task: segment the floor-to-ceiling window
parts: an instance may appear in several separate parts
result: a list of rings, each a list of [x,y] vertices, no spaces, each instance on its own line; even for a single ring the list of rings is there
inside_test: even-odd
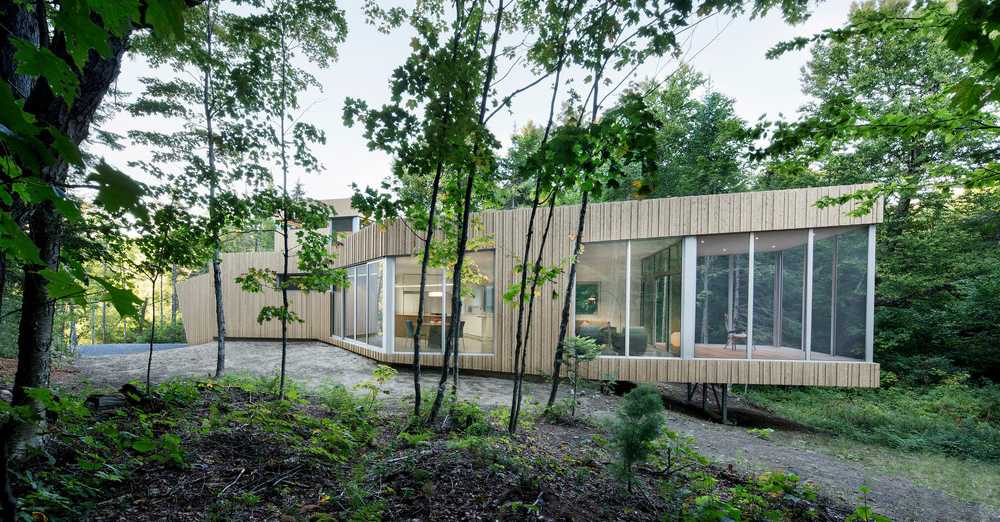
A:
[[[612,241],[596,243],[587,243],[578,261],[575,291],[575,321],[576,335],[595,339],[602,348],[602,355],[626,356],[626,291],[627,241]]]
[[[693,351],[695,358],[726,358],[776,360],[865,360],[869,357],[873,283],[869,267],[874,265],[873,227],[857,226],[702,236],[697,238],[695,335]]]
[[[754,235],[753,306],[753,346],[752,356],[756,358],[798,360],[805,358],[804,343],[806,258],[807,254],[808,230],[791,230],[786,231],[758,233]]]
[[[395,333],[393,350],[397,352],[413,352],[413,337],[418,325],[420,294],[421,263],[417,256],[402,256],[395,258],[394,300],[395,309],[392,315],[395,323]],[[437,353],[441,351],[443,345],[444,303],[443,273],[441,269],[428,268],[425,281],[423,321],[420,327],[421,352]]]
[[[348,282],[347,286],[344,290],[345,295],[343,312],[344,316],[344,337],[350,339],[356,339],[355,319],[356,313],[355,307],[357,287],[356,280],[357,267],[351,267],[347,269],[347,278]]]
[[[682,243],[680,238],[659,238],[644,240],[634,240],[630,242],[629,283],[629,356],[680,357],[681,291],[681,249]]]
[[[344,288],[334,290],[332,301],[332,327],[333,335],[357,341],[375,347],[383,347],[385,330],[383,320],[386,303],[385,260],[378,260],[373,262],[346,268],[347,284]]]
[[[697,238],[697,255],[696,273],[695,334],[694,357],[699,358],[745,358],[749,332],[748,326],[749,234],[725,234]]]
[[[496,292],[495,287],[495,253],[492,249],[466,253],[463,283],[462,312],[458,343],[459,353],[472,354],[494,354]],[[413,335],[417,327],[420,291],[420,262],[418,256],[401,256],[394,258],[395,273],[393,282],[394,308],[392,313],[395,334],[392,350],[396,352],[413,352]],[[428,268],[424,293],[424,310],[423,321],[420,326],[421,352],[440,353],[444,345],[450,310],[453,285],[448,271],[438,268]]]
[[[474,354],[494,353],[495,285],[494,269],[495,263],[493,250],[472,252],[468,252],[465,259],[461,301],[462,306],[458,341],[459,353]],[[449,294],[453,291],[454,287],[450,282],[447,288]]]
[[[811,344],[812,360],[866,359],[865,337],[868,266],[868,227],[842,228],[816,229],[814,243],[812,289],[812,327]]]

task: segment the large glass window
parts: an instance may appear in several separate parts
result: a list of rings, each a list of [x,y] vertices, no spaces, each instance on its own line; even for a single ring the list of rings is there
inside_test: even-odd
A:
[[[354,339],[363,342],[367,342],[369,327],[367,320],[368,316],[368,309],[367,305],[368,299],[368,274],[366,265],[361,265],[356,268],[356,282],[355,286],[356,290],[355,295],[356,302],[355,315],[356,330]]]
[[[495,305],[494,266],[494,251],[468,252],[465,261],[461,301],[462,305],[460,330],[458,344],[460,353],[493,353]],[[448,292],[452,291],[454,285],[448,285]]]
[[[361,265],[347,268],[347,286],[342,289],[335,289],[332,300],[332,327],[333,335],[355,340],[376,347],[383,347],[384,329],[383,318],[386,305],[385,278],[385,260],[381,260]]]
[[[421,263],[417,256],[395,257],[394,303],[396,308],[393,315],[395,336],[393,350],[397,352],[413,352],[413,336],[416,328],[419,308]],[[424,312],[420,335],[422,352],[440,353],[443,345],[442,328],[444,317],[443,270],[429,268],[426,275]]]
[[[628,356],[680,357],[681,291],[681,238],[666,238],[664,239],[635,240],[630,243],[629,298],[629,329]]]
[[[344,337],[350,339],[356,339],[355,317],[356,287],[356,267],[351,267],[347,269],[348,285],[345,289],[344,310],[345,325],[344,332]]]
[[[746,358],[747,338],[748,334],[749,234],[728,234],[700,237],[697,241],[695,332],[694,357],[699,358]]]
[[[814,241],[812,292],[811,360],[857,360],[865,358],[865,341],[867,280],[868,240],[866,227],[815,229]]]
[[[463,283],[462,313],[458,346],[460,353],[494,353],[494,334],[496,298],[494,268],[494,250],[469,252],[465,260],[465,279]],[[417,326],[420,291],[420,259],[415,256],[395,257],[394,296],[394,352],[413,352],[413,334]],[[450,299],[454,286],[450,280],[445,285],[446,271],[439,268],[428,268],[425,287],[424,318],[421,327],[421,352],[440,353],[444,344],[450,309]]]
[[[611,241],[613,242],[587,243],[578,261],[575,294],[575,321],[576,335],[595,339],[602,348],[602,355],[626,355],[625,341],[626,289],[625,285],[628,241]]]
[[[804,359],[805,284],[808,230],[792,230],[788,231],[759,233],[754,235],[753,308],[753,340],[751,357],[760,359],[789,360]]]
[[[331,323],[331,335],[338,337],[344,337],[344,313],[343,315],[345,289],[334,287],[331,294],[331,313],[330,317]]]
[[[385,295],[383,274],[384,268],[384,262],[376,262],[368,264],[368,335],[366,341],[369,345],[383,347],[383,315]]]

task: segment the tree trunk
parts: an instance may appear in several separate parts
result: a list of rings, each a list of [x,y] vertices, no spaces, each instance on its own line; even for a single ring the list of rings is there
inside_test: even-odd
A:
[[[30,405],[43,420],[39,422],[39,429],[44,428],[44,407],[24,394],[27,388],[47,388],[49,384],[54,304],[49,298],[45,278],[39,273],[43,269],[58,270],[59,252],[63,223],[50,201],[37,206],[29,220],[29,235],[36,246],[45,247],[39,251],[44,265],[26,265],[24,271],[21,312],[18,336],[18,362],[13,391],[12,405]],[[26,444],[33,442],[36,427],[28,423],[17,422],[10,429],[12,440],[8,442],[10,451],[15,455],[20,455]]]
[[[33,12],[22,2],[4,2],[0,14],[6,34],[0,42],[0,80],[11,85],[17,98],[24,100],[23,109],[33,116],[38,127],[49,126],[63,134],[72,143],[78,145],[87,137],[89,126],[110,84],[118,75],[121,59],[128,42],[129,32],[109,40],[109,52],[103,57],[91,52],[87,62],[81,67],[70,66],[79,78],[79,91],[71,108],[53,92],[44,78],[37,81],[15,73],[17,64],[10,34],[49,50],[58,58],[67,63],[73,62],[66,50],[64,34],[58,33],[52,42],[48,34],[46,3],[37,1]],[[54,306],[49,296],[45,278],[39,272],[43,269],[57,270],[64,223],[50,200],[26,206],[28,236],[38,249],[41,263],[24,266],[21,313],[18,335],[18,368],[15,376],[12,402],[14,406],[27,405],[44,419],[43,406],[26,395],[25,388],[48,387]],[[2,500],[5,519],[13,519],[13,496],[10,491],[7,469],[8,456],[19,457],[25,445],[35,439],[36,429],[44,426],[9,420],[0,431],[3,439],[0,450],[2,481]],[[65,162],[59,160],[41,169],[39,179],[51,187],[64,186],[68,168]],[[33,168],[21,168],[24,173],[34,174]]]
[[[418,302],[418,314],[413,334],[414,349],[413,358],[414,388],[414,418],[419,420],[422,399],[421,392],[420,333],[422,328],[425,308],[426,277],[434,230],[434,222],[440,183],[443,172],[443,161],[439,159],[436,168],[432,189],[428,220],[424,242],[421,264],[420,284]]]
[[[560,371],[564,352],[564,343],[566,338],[570,316],[570,308],[573,302],[573,292],[577,269],[577,260],[582,247],[582,239],[589,197],[589,192],[585,190],[582,195],[581,207],[578,219],[578,226],[574,240],[573,259],[570,266],[564,298],[563,307],[561,313],[559,331],[553,365],[552,382],[550,393],[547,403],[547,407],[553,407],[558,391]]]
[[[426,297],[426,280],[428,265],[435,228],[435,216],[438,197],[444,166],[443,153],[439,151],[433,183],[422,255],[418,304],[418,314],[413,335],[414,346],[413,351],[414,397],[414,418],[419,420],[422,400],[421,386],[420,382],[421,374],[420,351],[420,334],[423,325]],[[456,29],[452,35],[450,63],[455,63],[457,56],[459,37],[461,33],[460,29],[464,26],[463,10],[459,7],[456,14]],[[450,92],[446,92],[443,127],[440,132],[443,138],[450,126],[450,119],[452,100]],[[440,143],[439,148],[444,146]]]
[[[472,200],[472,194],[477,165],[471,164],[466,180],[459,239],[457,247],[457,257],[453,272],[452,315],[449,322],[443,358],[442,370],[437,392],[429,417],[429,422],[434,422],[439,412],[444,397],[448,374],[448,360],[454,351],[457,372],[457,337],[461,319],[461,273],[464,262],[466,248],[468,241],[468,229]],[[496,13],[495,23],[487,69],[480,98],[478,122],[481,127],[485,118],[487,101],[492,84],[498,43],[503,15],[504,4],[501,0]],[[473,156],[478,156],[482,141],[479,137],[475,137]]]
[[[279,400],[284,400],[285,394],[284,390],[286,369],[287,339],[287,329],[289,309],[288,297],[289,257],[289,202],[287,186],[288,168],[286,134],[286,112],[287,88],[286,81],[288,73],[288,60],[285,36],[285,28],[282,26],[280,37],[281,59],[280,127],[280,148],[282,172],[282,219],[283,247],[282,256],[283,260],[282,277],[278,280],[282,283],[281,289],[283,313],[281,317],[281,358],[280,367]]]
[[[151,366],[154,348],[156,323],[155,319],[156,309],[156,302],[154,298],[152,301],[152,309],[153,319],[150,323],[149,346],[146,377],[146,395],[150,395],[151,383]],[[156,277],[152,277],[151,282],[153,287],[155,290]]]
[[[97,344],[97,337],[96,304],[92,304],[89,308],[90,308],[90,326],[91,340],[91,344]]]
[[[179,308],[179,302],[176,287],[177,289],[177,278],[178,274],[176,265],[172,265],[171,270],[171,326],[176,327],[177,312]]]
[[[554,190],[550,195],[549,213],[546,218],[546,225],[540,242],[538,255],[532,269],[533,276],[531,290],[528,294],[527,326],[525,324],[524,303],[527,265],[531,241],[534,231],[534,221],[541,198],[541,176],[536,174],[536,182],[528,226],[527,239],[522,260],[521,269],[522,274],[518,298],[518,315],[515,341],[514,364],[514,383],[512,394],[511,412],[508,422],[508,432],[515,433],[520,409],[528,339],[530,334],[535,292],[543,254],[554,212],[555,200]],[[561,34],[558,61],[550,101],[549,113],[543,137],[538,150],[544,149],[549,138],[554,120],[556,103],[562,70],[565,62],[565,42],[570,25],[565,19],[566,26]]]
[[[551,407],[554,403],[558,392],[559,378],[564,350],[563,346],[567,333],[576,275],[578,258],[582,247],[582,240],[589,198],[589,191],[583,189],[579,214],[577,231],[574,240],[574,247],[566,289],[553,365],[552,384],[546,407]],[[593,94],[590,125],[596,122],[599,106],[598,94],[601,80],[603,76],[604,65],[600,65],[595,70],[592,89]],[[625,326],[625,336],[629,335]]]
[[[69,312],[70,316],[69,319],[70,323],[69,340],[69,346],[72,353],[76,352],[78,344],[77,323],[75,312],[75,308],[73,304],[69,304]]]
[[[215,162],[215,141],[213,127],[212,93],[211,89],[212,73],[211,65],[207,65],[203,72],[203,89],[202,93],[203,111],[206,123],[207,158],[210,181],[208,206],[209,210],[209,226],[211,227],[213,250],[212,267],[217,329],[217,353],[215,377],[220,378],[225,371],[225,345],[226,327],[222,291],[221,260],[221,230],[224,219],[219,214],[217,196],[219,178]],[[213,33],[212,4],[210,0],[206,4],[206,23],[205,36],[207,55],[213,58]]]

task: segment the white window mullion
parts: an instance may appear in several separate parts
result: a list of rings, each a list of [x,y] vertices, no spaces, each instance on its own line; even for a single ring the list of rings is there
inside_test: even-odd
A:
[[[625,301],[624,336],[625,356],[628,357],[630,352],[630,328],[631,288],[631,240],[626,242],[625,277]]]
[[[803,348],[805,352],[805,358],[807,361],[811,360],[812,317],[813,281],[813,270],[814,248],[815,234],[814,229],[808,229],[808,235],[806,257],[804,310],[804,331]]]
[[[875,293],[876,261],[875,257],[876,239],[876,226],[872,224],[868,226],[867,257],[866,301],[865,345],[865,360],[868,362],[873,362],[874,327],[874,315]]]
[[[682,259],[681,280],[682,287],[681,292],[681,359],[693,359],[695,350],[696,295],[697,249],[697,241],[695,236],[687,236],[683,238],[681,254]]]

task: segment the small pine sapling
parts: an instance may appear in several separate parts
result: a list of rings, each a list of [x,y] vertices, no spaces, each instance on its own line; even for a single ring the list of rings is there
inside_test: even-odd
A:
[[[618,461],[614,466],[614,470],[619,479],[625,481],[630,494],[634,480],[634,466],[647,460],[654,451],[653,442],[659,437],[665,422],[661,395],[655,387],[643,384],[624,395],[616,417],[611,426],[612,443],[618,452]]]
[[[588,337],[570,336],[564,342],[564,360],[567,364],[568,370],[568,381],[571,386],[570,413],[574,418],[579,395],[578,391],[580,379],[580,363],[586,363],[595,359],[601,352],[601,348],[593,338]]]

